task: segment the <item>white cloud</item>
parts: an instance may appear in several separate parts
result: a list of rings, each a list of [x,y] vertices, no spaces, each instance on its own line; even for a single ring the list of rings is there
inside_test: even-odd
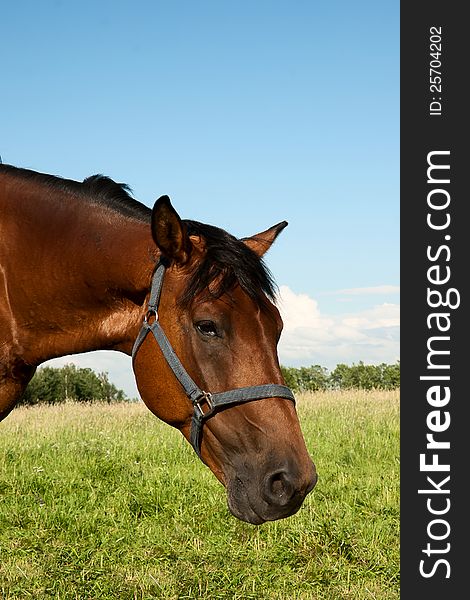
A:
[[[330,323],[330,320],[326,319],[320,315],[317,301],[304,294],[295,294],[288,286],[280,286],[278,301],[278,305],[286,325],[287,321],[289,329],[304,328],[309,328],[321,330],[325,330]]]
[[[296,294],[286,286],[280,286],[279,308],[284,321],[284,329],[279,346],[280,363],[292,366],[317,364],[330,368],[341,362],[348,363],[363,361],[367,363],[394,363],[399,357],[399,305],[388,303],[379,304],[369,309],[338,315],[324,315],[320,312],[317,301],[304,294]],[[391,288],[395,286],[380,286]]]
[[[368,310],[357,313],[355,315],[343,316],[343,323],[356,329],[370,330],[379,327],[398,327],[400,322],[399,306],[395,304],[383,303],[385,304],[378,305]]]

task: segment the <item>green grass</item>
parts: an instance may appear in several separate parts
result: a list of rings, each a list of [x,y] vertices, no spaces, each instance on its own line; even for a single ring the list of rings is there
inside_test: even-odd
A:
[[[349,392],[298,395],[298,408],[304,434],[320,475],[317,486],[294,517],[256,527],[240,522],[228,513],[224,490],[177,431],[158,421],[142,404],[130,404],[84,406],[75,404],[17,409],[0,425],[0,598],[7,599],[189,599],[377,599],[399,599],[399,392]]]

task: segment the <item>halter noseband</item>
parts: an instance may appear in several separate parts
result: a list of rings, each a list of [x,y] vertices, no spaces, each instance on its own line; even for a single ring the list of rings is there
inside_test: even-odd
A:
[[[267,384],[238,388],[228,391],[211,394],[200,389],[188,374],[171,345],[158,320],[158,308],[165,270],[165,266],[161,261],[154,272],[148,306],[142,327],[135,341],[132,352],[132,358],[135,359],[136,354],[148,333],[152,333],[162,352],[164,357],[192,403],[194,408],[191,425],[190,442],[197,454],[201,459],[200,446],[203,423],[219,409],[253,400],[276,397],[288,399],[295,403],[295,399],[291,391],[287,386],[276,384]],[[207,405],[207,409],[204,413],[203,404]],[[153,316],[154,320],[150,323],[149,319]]]

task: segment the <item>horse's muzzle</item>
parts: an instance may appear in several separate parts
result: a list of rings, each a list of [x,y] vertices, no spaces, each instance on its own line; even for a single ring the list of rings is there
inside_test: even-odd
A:
[[[317,474],[312,461],[302,474],[295,468],[284,467],[266,471],[262,475],[257,473],[238,475],[227,483],[228,506],[232,514],[241,520],[254,524],[260,524],[266,521],[270,521],[288,517],[294,514],[298,511],[307,495],[315,486],[317,479]]]

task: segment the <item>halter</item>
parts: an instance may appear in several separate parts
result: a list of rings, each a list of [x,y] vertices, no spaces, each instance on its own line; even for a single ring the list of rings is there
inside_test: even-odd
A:
[[[190,442],[196,453],[201,458],[200,447],[203,423],[219,409],[254,400],[269,398],[285,398],[295,403],[295,399],[291,391],[287,386],[276,384],[268,384],[237,388],[224,392],[212,393],[201,390],[188,374],[171,345],[158,320],[158,308],[165,271],[165,265],[160,261],[153,276],[149,301],[142,327],[135,341],[132,352],[133,361],[148,332],[152,333],[166,360],[193,405],[193,412],[191,424]],[[204,404],[207,408],[203,409]]]

